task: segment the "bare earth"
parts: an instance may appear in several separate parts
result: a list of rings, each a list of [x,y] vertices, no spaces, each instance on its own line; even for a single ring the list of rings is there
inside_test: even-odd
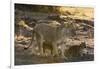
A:
[[[53,56],[43,57],[37,56],[33,54],[31,54],[31,46],[28,50],[24,50],[25,42],[24,41],[22,42],[16,42],[15,46],[16,44],[15,49],[15,65],[23,65],[36,64],[40,64],[53,63],[57,63],[70,62],[74,62],[87,61],[93,61],[94,59],[94,52],[93,45],[92,46],[91,44],[91,40],[93,39],[89,39],[87,40],[89,44],[88,45],[88,52],[90,53],[82,57],[77,57],[71,60],[67,60],[60,57],[51,57]],[[72,43],[79,43],[79,41],[75,41]],[[92,40],[92,45],[93,43],[93,42]],[[26,45],[28,43],[27,41]]]
[[[33,54],[31,54],[31,49],[32,51],[31,46],[29,49],[25,50],[24,47],[25,46],[27,46],[29,44],[30,40],[31,39],[27,39],[25,36],[25,38],[21,40],[16,40],[15,38],[15,47],[14,45],[15,51],[15,65],[26,65],[35,64],[39,64],[54,63],[60,63],[69,62],[73,62],[88,61],[93,61],[94,59],[94,37],[90,38],[89,38],[87,33],[88,29],[90,29],[85,25],[83,26],[86,30],[87,28],[87,31],[82,31],[81,33],[80,30],[77,32],[80,32],[75,38],[76,39],[71,40],[73,39],[69,39],[69,42],[66,42],[67,45],[76,45],[80,43],[81,41],[85,41],[87,45],[88,49],[88,54],[81,57],[76,57],[70,60],[67,60],[63,58],[59,57],[47,56],[49,57],[43,57],[37,56]],[[86,8],[88,9],[84,8],[83,9],[77,8],[70,8],[64,9],[67,7],[63,7],[62,9],[61,7],[61,13],[63,10],[63,14],[62,12],[63,15],[64,11],[67,11],[71,14],[66,16],[71,17],[74,19],[76,19],[76,24],[80,24],[80,26],[82,22],[83,23],[93,26],[94,26],[93,17],[93,11],[94,13],[93,9],[89,8],[91,9]],[[37,14],[32,12],[27,12],[27,17],[28,15],[31,19],[31,17],[35,19],[39,22],[39,21],[43,20],[45,21],[48,16],[48,14],[38,13]],[[20,15],[24,12],[22,11],[21,11],[17,10],[19,11],[15,11],[18,12],[19,15],[17,15],[17,12],[16,14],[16,21],[15,21],[17,24],[18,20],[17,18],[19,18],[23,15]],[[30,33],[32,33],[32,32],[28,32],[25,30],[21,32],[22,34],[22,35],[26,33],[27,34],[30,36]],[[93,31],[89,33],[94,33],[94,29],[89,28],[91,29],[89,30],[91,30]],[[20,31],[17,28],[18,27],[14,27],[17,29],[16,30]],[[67,20],[67,21],[71,22],[68,20]]]

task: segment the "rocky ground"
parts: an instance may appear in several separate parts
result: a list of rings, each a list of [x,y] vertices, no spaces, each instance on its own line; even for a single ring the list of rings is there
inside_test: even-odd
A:
[[[74,38],[67,39],[66,45],[73,45],[71,46],[75,45],[79,45],[82,41],[85,41],[87,46],[88,54],[87,54],[83,56],[76,57],[70,60],[67,60],[60,57],[54,57],[50,56],[42,57],[35,55],[31,53],[32,51],[32,47],[28,48],[30,49],[25,50],[24,47],[28,45],[30,42],[31,38],[29,37],[30,38],[22,37],[19,38],[23,38],[18,40],[17,38],[15,41],[15,65],[23,65],[34,64],[38,64],[53,63],[58,63],[69,62],[73,62],[88,61],[93,61],[94,59],[94,39],[93,38],[89,38],[85,35],[83,35],[87,32],[84,33],[84,32],[80,35],[78,35]]]
[[[93,18],[92,20],[90,19],[82,19],[85,17],[79,18],[81,17],[73,17],[72,15],[68,16],[64,16],[66,15],[62,16],[59,16],[64,19],[65,23],[66,21],[69,22],[75,22],[75,26],[76,24],[80,26],[78,27],[82,27],[82,29],[77,31],[77,32],[76,36],[67,40],[66,45],[78,45],[83,41],[87,42],[86,43],[88,54],[87,54],[83,56],[76,57],[70,60],[67,60],[60,57],[55,57],[49,56],[43,57],[37,56],[31,53],[32,49],[32,47],[28,48],[30,49],[25,50],[24,47],[28,45],[30,43],[31,37],[30,38],[31,34],[28,34],[33,32],[29,31],[28,31],[23,28],[19,28],[24,30],[21,30],[21,35],[23,36],[19,37],[19,39],[15,36],[15,46],[14,45],[15,51],[15,65],[22,65],[37,64],[53,63],[73,62],[88,61],[93,61],[94,59],[94,39],[93,32],[94,34],[94,29],[92,28],[94,25]],[[30,14],[30,12],[26,14],[29,14],[27,15],[31,22],[31,18],[36,19],[38,23],[43,23],[41,22],[48,23],[52,20],[55,21],[55,20],[59,22],[59,21],[61,22],[64,20],[60,20],[59,17],[55,18],[57,17],[50,15],[49,17],[48,14],[43,14],[45,13],[41,14],[41,13],[36,14],[34,13]],[[15,21],[16,23],[15,24],[17,23],[19,18],[20,18],[21,15],[19,14],[18,16],[17,14],[20,12],[16,13],[16,21]],[[17,27],[17,25],[15,25],[15,34],[16,35],[19,30]],[[34,21],[29,23],[31,24],[27,24],[31,27],[32,26],[31,23],[37,22],[33,20]],[[24,17],[25,19],[25,16],[27,21],[27,17],[25,15]],[[22,13],[21,10],[20,13]],[[28,35],[28,37],[25,36]],[[77,16],[76,14],[75,16]]]

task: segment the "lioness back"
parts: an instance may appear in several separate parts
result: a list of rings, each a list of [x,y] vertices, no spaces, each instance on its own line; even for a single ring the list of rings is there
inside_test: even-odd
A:
[[[38,24],[34,29],[34,31],[38,33],[42,38],[43,36],[43,38],[46,42],[50,42],[55,41],[58,39],[57,35],[59,35],[56,30],[56,27],[49,26],[48,24],[42,23],[40,24]]]

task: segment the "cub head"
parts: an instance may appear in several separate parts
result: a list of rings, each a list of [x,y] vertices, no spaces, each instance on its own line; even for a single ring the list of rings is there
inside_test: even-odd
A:
[[[80,49],[81,55],[82,56],[89,54],[88,53],[87,47],[85,42],[82,42],[80,45],[81,51]]]

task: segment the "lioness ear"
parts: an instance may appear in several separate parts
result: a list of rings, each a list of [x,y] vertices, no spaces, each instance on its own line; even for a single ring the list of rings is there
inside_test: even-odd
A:
[[[52,22],[47,25],[54,27],[55,27],[55,28],[60,26],[61,24],[59,22],[55,21],[50,21]]]
[[[60,23],[55,21],[55,24],[58,26],[62,25]]]
[[[24,20],[20,20],[18,23],[19,26],[24,26],[25,25],[25,21]]]
[[[26,21],[22,20],[18,23],[18,25],[23,27],[26,28],[26,29],[31,31],[32,30],[34,29],[30,27],[24,22]]]
[[[62,25],[60,24],[59,22],[56,26],[58,27]]]

